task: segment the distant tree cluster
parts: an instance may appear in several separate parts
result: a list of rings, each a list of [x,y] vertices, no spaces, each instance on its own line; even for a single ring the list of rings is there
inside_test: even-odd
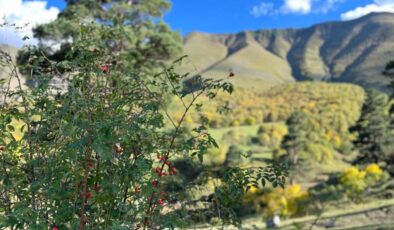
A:
[[[389,97],[385,94],[374,91],[368,91],[367,98],[362,108],[361,116],[356,125],[350,130],[356,134],[357,138],[354,142],[356,147],[360,153],[359,154],[355,161],[356,164],[390,162],[394,156],[394,135],[389,113],[390,105]]]

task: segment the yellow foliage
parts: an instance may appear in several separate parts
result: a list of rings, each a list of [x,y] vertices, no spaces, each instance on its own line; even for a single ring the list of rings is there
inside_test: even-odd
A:
[[[383,179],[384,171],[376,164],[369,164],[364,170],[360,170],[356,167],[352,167],[348,169],[343,172],[340,178],[340,183],[346,188],[348,195],[352,198],[359,197],[360,195],[367,187],[375,184]]]
[[[377,182],[383,179],[384,173],[382,169],[376,164],[370,164],[364,169],[366,173],[368,178],[368,182],[371,183]]]
[[[184,123],[192,124],[193,122],[193,118],[189,115],[186,116],[184,121],[186,122]]]
[[[232,126],[240,126],[241,122],[237,119],[233,120],[232,120],[230,124]]]
[[[341,175],[340,180],[340,181],[343,185],[348,186],[358,191],[362,190],[364,189],[366,185],[364,181],[366,174],[366,172],[362,171],[361,171],[356,167],[352,167],[348,169]]]
[[[24,121],[17,120],[13,118],[11,124],[15,129],[16,130],[12,132],[12,135],[16,141],[20,141],[23,137],[26,130],[27,129],[21,130],[22,128],[26,123],[22,122]]]
[[[302,213],[304,207],[302,204],[308,197],[308,193],[302,189],[301,185],[297,184],[292,185],[285,188],[286,189],[278,188],[274,189],[273,191],[265,195],[263,195],[262,200],[265,204],[267,208],[267,214],[271,216],[275,214],[279,214],[282,216],[295,216]]]
[[[204,164],[207,165],[219,165],[223,164],[226,158],[226,154],[228,150],[228,146],[224,145],[221,145],[220,148],[209,148],[207,152],[204,156]]]
[[[266,125],[264,125],[260,126],[258,133],[258,141],[263,145],[269,147],[273,149],[279,146],[284,137],[288,132],[286,125],[279,123],[278,124]]]
[[[383,173],[382,169],[376,164],[372,164],[368,165],[365,169],[365,171],[367,174],[374,175],[382,175]]]
[[[309,108],[312,109],[316,107],[316,102],[309,102],[308,105]]]

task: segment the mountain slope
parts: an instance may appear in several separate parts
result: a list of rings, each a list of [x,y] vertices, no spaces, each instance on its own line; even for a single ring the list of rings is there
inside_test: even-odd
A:
[[[394,14],[386,13],[374,13],[352,21],[323,23],[304,29],[299,29],[248,31],[241,32],[237,34],[221,35],[213,35],[198,33],[193,33],[186,37],[185,41],[184,52],[190,56],[191,63],[195,64],[191,70],[215,77],[226,77],[230,71],[234,71],[238,77],[235,81],[243,86],[255,86],[270,85],[297,80],[317,80],[337,82],[351,82],[367,87],[383,89],[388,80],[380,74],[388,60],[394,59]]]

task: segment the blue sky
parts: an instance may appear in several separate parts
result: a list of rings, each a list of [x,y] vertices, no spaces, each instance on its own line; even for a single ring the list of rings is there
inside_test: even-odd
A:
[[[164,18],[174,29],[178,29],[184,34],[194,30],[213,33],[223,33],[236,32],[244,30],[271,29],[271,28],[306,27],[321,22],[337,20],[341,20],[341,14],[352,10],[360,6],[366,5],[373,2],[372,0],[348,0],[334,5],[326,11],[323,11],[323,5],[317,5],[308,12],[301,11],[285,11],[283,7],[285,1],[277,0],[264,1],[258,0],[173,0],[173,10]],[[260,7],[265,4],[266,7]],[[254,11],[252,9],[259,9]]]
[[[349,20],[357,18],[372,12],[394,12],[394,0],[172,0],[173,6],[172,10],[163,19],[174,29],[180,31],[184,36],[190,32],[195,31],[214,33],[232,33],[244,30],[251,30],[294,27],[293,28],[307,27],[317,23],[329,21]],[[29,26],[23,34],[31,35],[31,27],[41,23],[46,23],[55,19],[57,15],[66,5],[64,0],[0,0],[0,24],[4,16],[7,21],[18,24],[30,22]],[[0,29],[0,43],[8,43],[20,46],[21,42],[17,41],[17,37],[23,37],[21,31],[18,36],[8,30]]]
[[[380,0],[294,0],[197,0],[172,0],[173,6],[172,10],[164,17],[165,21],[170,24],[173,29],[179,30],[183,35],[193,31],[197,31],[213,33],[230,33],[245,30],[270,29],[272,28],[307,27],[314,24],[329,21],[342,20],[344,13],[352,11],[359,7],[380,3],[381,4],[394,4],[394,1]],[[65,1],[61,0],[48,0],[48,6],[54,6],[62,9],[65,5]],[[308,11],[308,4],[310,7]]]

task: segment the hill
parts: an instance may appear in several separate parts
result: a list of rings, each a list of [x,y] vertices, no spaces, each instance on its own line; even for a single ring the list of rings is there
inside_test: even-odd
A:
[[[339,22],[329,22],[302,29],[265,30],[255,31],[245,31],[235,34],[219,34],[191,33],[185,39],[184,52],[190,56],[193,69],[210,76],[219,77],[227,76],[230,70],[235,72],[238,78],[235,82],[242,86],[253,86],[258,87],[293,81],[314,80],[334,82],[349,82],[358,84],[362,86],[383,89],[388,81],[380,74],[388,60],[394,58],[394,14],[388,13],[373,13],[355,20]]]

